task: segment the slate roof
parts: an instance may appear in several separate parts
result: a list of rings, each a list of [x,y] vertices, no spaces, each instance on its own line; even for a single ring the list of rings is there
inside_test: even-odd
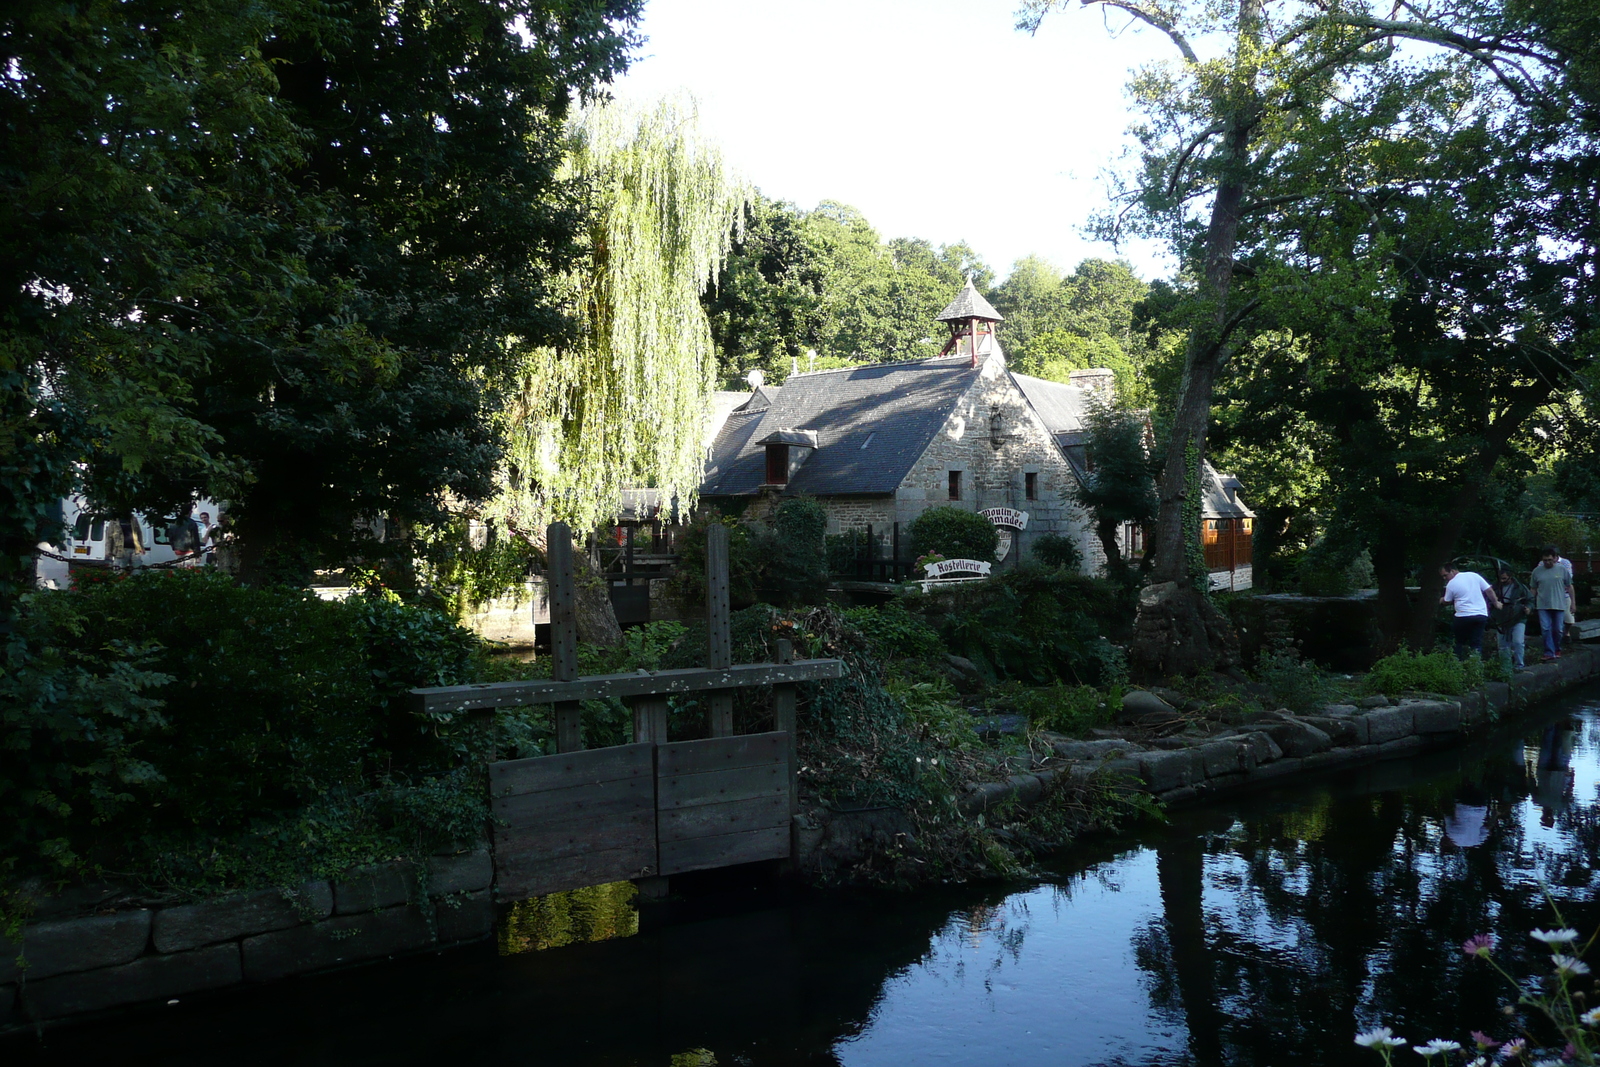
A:
[[[819,446],[791,476],[787,491],[821,496],[893,493],[940,429],[956,403],[981,373],[964,356],[902,363],[876,364],[790,376],[780,390],[768,389],[771,405],[730,414],[711,450],[700,494],[707,497],[754,495],[765,479],[765,449],[757,443],[780,429],[816,431]]]
[[[1087,474],[1084,421],[1089,409],[1090,392],[1082,388],[1020,374],[1012,374],[1081,481]],[[1202,516],[1208,518],[1253,518],[1255,513],[1236,496],[1242,484],[1235,476],[1219,474],[1208,460],[1205,464],[1205,475],[1202,490]],[[1234,499],[1230,500],[1227,491],[1231,487],[1234,491]]]
[[[993,307],[977,290],[969,277],[963,289],[957,296],[937,317],[937,321],[945,322],[956,321],[965,321],[972,318],[977,318],[993,322],[1004,321],[1002,317]]]
[[[1207,460],[1203,490],[1202,515],[1208,518],[1254,518],[1254,513],[1237,496],[1237,491],[1243,485],[1235,476],[1219,474]],[[1234,500],[1230,500],[1227,491],[1231,487],[1235,492]]]
[[[752,399],[750,392],[718,390],[713,393],[702,445],[708,449],[719,434],[728,416],[733,410],[749,403]]]

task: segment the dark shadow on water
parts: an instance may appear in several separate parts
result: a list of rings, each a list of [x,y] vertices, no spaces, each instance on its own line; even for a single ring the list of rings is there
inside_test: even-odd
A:
[[[1087,842],[1058,856],[1046,883],[933,889],[914,895],[823,894],[774,887],[758,870],[685,883],[692,892],[669,905],[644,905],[635,935],[503,957],[489,944],[362,969],[204,996],[0,1043],[0,1062],[22,1065],[112,1061],[121,1064],[472,1064],[685,1067],[942,1063],[952,1065],[1367,1065],[1379,1059],[1351,1042],[1357,1030],[1384,1023],[1417,1042],[1499,1026],[1503,990],[1485,966],[1462,955],[1460,941],[1492,931],[1518,974],[1544,961],[1526,931],[1553,923],[1543,886],[1560,902],[1569,923],[1586,933],[1600,923],[1591,874],[1600,840],[1600,689],[1475,746],[1363,769],[1337,778],[1183,813],[1131,840]],[[550,943],[561,924],[545,914],[524,919],[519,944]],[[621,921],[597,911],[585,934]]]

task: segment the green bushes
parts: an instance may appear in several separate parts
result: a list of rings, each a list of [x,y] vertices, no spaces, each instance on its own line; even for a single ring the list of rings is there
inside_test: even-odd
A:
[[[106,861],[175,835],[242,833],[260,820],[338,798],[368,794],[384,783],[415,782],[454,770],[468,744],[465,725],[446,714],[423,718],[397,700],[408,688],[469,682],[479,641],[442,614],[376,596],[325,603],[309,593],[280,587],[243,588],[210,571],[174,571],[91,583],[73,591],[35,594],[24,604],[22,628],[0,681],[0,853],[29,866]]]
[[[995,677],[1045,685],[1060,680],[1104,686],[1118,685],[1126,675],[1121,653],[1102,636],[1123,621],[1118,607],[1117,590],[1105,581],[1028,564],[987,581],[963,586],[959,594],[930,598],[929,615],[949,650],[976,662]]]
[[[932,660],[944,657],[945,649],[937,631],[923,618],[908,611],[903,604],[895,602],[881,608],[861,607],[846,610],[842,615],[845,621],[856,628],[866,640],[874,656],[883,664],[897,660]]]
[[[1393,694],[1409,691],[1417,691],[1447,695],[1459,695],[1480,687],[1484,681],[1483,664],[1475,656],[1461,661],[1444,648],[1424,655],[1403,649],[1374,663],[1364,682],[1367,692]]]
[[[998,533],[992,523],[976,513],[949,506],[939,506],[924,511],[910,526],[909,533],[913,558],[933,553],[944,557],[994,561],[998,546]]]
[[[1039,536],[1033,543],[1031,550],[1033,558],[1043,566],[1077,572],[1082,566],[1082,554],[1074,540],[1053,532]]]
[[[1331,681],[1316,664],[1303,658],[1295,644],[1288,639],[1278,639],[1262,650],[1257,662],[1256,676],[1267,687],[1276,705],[1297,713],[1310,712],[1327,703],[1332,693]]]
[[[814,498],[798,497],[784,501],[775,512],[772,524],[743,522],[712,509],[702,509],[678,538],[679,564],[669,585],[670,595],[690,606],[700,606],[705,600],[706,537],[709,526],[719,522],[728,529],[730,602],[740,608],[765,600],[787,606],[821,603],[829,574],[830,548],[825,544],[826,511]]]
[[[1020,714],[1025,715],[1034,726],[1074,736],[1082,736],[1091,730],[1109,723],[1116,709],[1116,700],[1093,686],[1056,684],[1046,687],[1014,690],[1003,698]]]

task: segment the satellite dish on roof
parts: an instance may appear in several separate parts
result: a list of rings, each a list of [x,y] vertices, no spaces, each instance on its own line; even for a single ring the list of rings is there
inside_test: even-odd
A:
[[[750,370],[746,377],[746,381],[752,389],[758,389],[764,384],[764,373],[758,368]]]

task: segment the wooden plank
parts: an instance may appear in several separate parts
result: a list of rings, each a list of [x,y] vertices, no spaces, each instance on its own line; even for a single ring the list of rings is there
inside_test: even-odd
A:
[[[664,744],[668,738],[668,703],[666,699],[653,695],[632,698],[631,705],[633,714],[634,742],[639,743]]]
[[[653,848],[647,859],[635,850],[604,851],[553,861],[524,856],[502,866],[497,860],[496,897],[503,902],[613,882],[655,875]]]
[[[489,765],[490,797],[563,789],[622,778],[651,778],[654,772],[652,745],[633,744],[579,752],[498,762]]]
[[[558,789],[496,797],[491,800],[491,811],[496,819],[510,827],[534,825],[561,817],[566,813],[577,813],[584,817],[597,817],[613,813],[637,810],[653,810],[655,799],[654,783],[647,777],[629,777],[601,783],[578,785],[568,789]]]
[[[659,812],[657,839],[664,850],[671,844],[688,840],[788,827],[790,819],[787,794],[778,794],[759,798],[747,798],[715,804],[707,804]]]
[[[729,591],[728,530],[720,524],[713,524],[707,528],[707,583],[708,667],[718,669],[730,667],[732,662]],[[712,737],[725,737],[734,735],[732,692],[712,692],[709,701],[708,727]]]
[[[625,699],[643,695],[666,695],[827,680],[844,677],[844,662],[837,659],[803,660],[793,664],[745,664],[722,669],[695,668],[589,676],[573,681],[539,680],[411,689],[410,709],[422,712],[457,712],[480,708],[499,708],[607,698]]]
[[[773,686],[774,723],[776,731],[787,734],[787,740],[785,745],[791,816],[799,813],[797,730],[797,688],[792,684],[784,683]],[[777,641],[777,658],[779,664],[791,664],[793,660],[793,645],[789,639],[785,638]],[[896,557],[898,559],[898,538],[899,524],[895,523]]]
[[[524,857],[535,859],[555,859],[581,855],[585,853],[626,849],[654,850],[657,831],[654,813],[647,809],[627,814],[609,816],[604,820],[575,820],[548,827],[495,827],[494,840],[497,865]]]
[[[775,763],[766,766],[733,768],[702,773],[678,775],[661,778],[657,784],[657,807],[663,811],[691,806],[724,802],[735,799],[787,795],[788,770],[782,764]]]
[[[578,678],[576,642],[577,638],[575,573],[571,532],[567,524],[557,522],[547,527],[547,550],[549,565],[549,594],[552,653],[552,676],[554,680],[570,682]],[[580,705],[570,699],[556,705],[553,713],[556,749],[561,753],[583,750]]]
[[[781,763],[786,753],[787,737],[783,733],[769,732],[725,738],[716,738],[674,743],[660,746],[657,756],[657,778],[662,779],[682,774],[692,774],[745,767],[767,766]]]
[[[555,680],[570,681],[578,677],[576,648],[577,638],[575,571],[571,530],[565,523],[557,522],[547,526],[547,541],[549,597],[553,667],[552,673]]]
[[[555,704],[553,715],[555,739],[555,746],[558,753],[570,753],[582,751],[585,747],[582,731],[581,716],[581,703],[568,701]]]
[[[707,572],[708,668],[726,668],[732,665],[732,655],[729,600],[728,530],[718,522],[707,527]]]
[[[787,858],[790,854],[790,828],[786,826],[668,843],[663,842],[660,851],[661,875],[669,875],[741,863]]]

